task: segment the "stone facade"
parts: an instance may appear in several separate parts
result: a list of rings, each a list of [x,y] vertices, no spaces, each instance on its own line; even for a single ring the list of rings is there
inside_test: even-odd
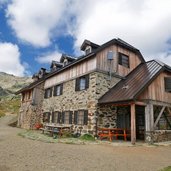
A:
[[[43,106],[43,112],[48,112],[52,113],[52,111],[61,111],[59,112],[65,111],[69,111],[88,110],[88,125],[81,125],[83,126],[73,124],[73,128],[77,133],[78,129],[78,128],[82,130],[82,133],[91,133],[95,134],[97,123],[98,105],[98,99],[104,94],[114,85],[121,79],[114,77],[110,80],[109,76],[107,73],[97,72],[93,72],[89,74],[89,88],[86,90],[79,91],[75,91],[75,79],[68,81],[63,83],[63,94],[59,96],[55,96],[47,99],[44,99]]]
[[[146,132],[146,136],[145,140],[147,143],[152,144],[156,142],[171,141],[171,130],[157,130],[150,132]]]
[[[44,83],[42,83],[37,86],[37,87],[32,90],[34,93],[34,102],[33,100],[23,101],[22,100],[21,105],[19,113],[18,122],[18,126],[25,129],[35,129],[35,124],[43,122],[42,121],[42,108],[44,92]]]

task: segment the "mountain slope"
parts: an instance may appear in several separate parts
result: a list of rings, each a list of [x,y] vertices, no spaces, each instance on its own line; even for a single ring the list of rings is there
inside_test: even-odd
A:
[[[20,103],[20,96],[16,96],[15,93],[15,92],[24,87],[32,82],[32,79],[29,77],[19,77],[9,74],[2,72],[0,72],[0,117],[3,116],[7,113],[13,113],[17,114],[19,109]]]

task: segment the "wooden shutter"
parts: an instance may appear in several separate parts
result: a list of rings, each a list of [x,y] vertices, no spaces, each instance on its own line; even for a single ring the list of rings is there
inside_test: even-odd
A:
[[[166,77],[164,78],[165,82],[165,90],[169,92],[171,92],[171,77]]]
[[[61,112],[58,112],[58,114],[57,123],[61,123]]]
[[[75,85],[75,91],[79,91],[80,89],[80,78],[76,78]]]
[[[50,122],[50,112],[47,113],[48,117],[48,122]]]
[[[65,117],[65,112],[62,112],[62,122],[64,125]]]
[[[60,95],[64,94],[63,93],[63,84],[61,84],[60,87]]]
[[[57,86],[54,86],[53,96],[56,96],[56,92]]]
[[[88,110],[85,110],[84,113],[84,125],[87,125],[88,123]]]
[[[52,123],[54,123],[54,112],[52,112]]]
[[[86,75],[85,78],[86,83],[85,88],[88,89],[89,87],[89,75]]]
[[[51,86],[50,91],[50,97],[52,97],[52,92],[53,88]]]
[[[45,89],[44,96],[45,100],[47,97],[47,89]]]
[[[118,64],[122,65],[122,54],[120,52],[118,55]]]
[[[74,111],[74,124],[76,124],[77,126],[78,120],[78,111]]]
[[[72,117],[73,113],[74,112],[70,111],[69,116],[69,124],[72,124]]]

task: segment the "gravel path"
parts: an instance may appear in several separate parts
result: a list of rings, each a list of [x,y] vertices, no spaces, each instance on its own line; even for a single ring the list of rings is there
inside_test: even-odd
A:
[[[142,146],[130,147],[113,146],[108,144],[94,145],[84,145],[62,144],[58,143],[56,144],[30,140],[17,135],[18,132],[21,132],[21,129],[13,128],[6,125],[13,116],[9,115],[5,117],[0,119],[0,171],[34,171],[32,170],[41,171],[157,171],[164,167],[171,165],[171,147],[146,147]]]

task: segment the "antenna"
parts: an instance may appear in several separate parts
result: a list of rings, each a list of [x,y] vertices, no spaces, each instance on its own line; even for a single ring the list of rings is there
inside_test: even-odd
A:
[[[109,62],[109,71],[110,79],[111,81],[112,68],[111,67],[114,54],[113,51],[108,51],[107,55],[107,59]]]

